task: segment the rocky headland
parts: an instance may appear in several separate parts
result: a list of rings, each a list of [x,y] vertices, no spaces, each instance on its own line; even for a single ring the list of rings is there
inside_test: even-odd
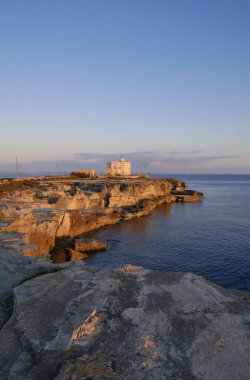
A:
[[[223,289],[194,274],[155,272],[129,265],[115,269],[104,268],[100,270],[88,268],[86,259],[89,252],[107,249],[106,242],[86,239],[83,234],[106,225],[110,225],[148,214],[160,204],[175,202],[198,201],[202,194],[198,192],[185,190],[186,184],[175,179],[125,179],[73,180],[59,179],[51,180],[1,181],[0,188],[0,355],[1,380],[28,379],[33,380],[114,379],[166,379],[175,380],[248,379],[250,371],[249,356],[250,293]]]
[[[134,218],[149,214],[157,205],[179,201],[199,201],[202,194],[196,191],[185,191],[186,184],[175,179],[147,179],[125,180],[121,179],[73,180],[46,180],[4,181],[0,186],[0,220],[2,224],[0,232],[7,233],[19,233],[23,241],[29,244],[22,247],[22,254],[32,256],[36,256],[50,252],[58,244],[61,250],[63,248],[61,241],[63,237],[72,240],[72,238],[107,225],[111,225]]]

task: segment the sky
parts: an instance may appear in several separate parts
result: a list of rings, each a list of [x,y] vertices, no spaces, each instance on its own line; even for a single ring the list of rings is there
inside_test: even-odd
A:
[[[105,166],[106,161],[119,158],[122,153],[130,160],[134,171],[161,173],[217,173],[250,174],[250,0],[118,0],[0,0],[0,170],[14,170],[16,155],[21,170],[53,170],[59,167],[66,171],[76,168],[95,168],[99,170]]]

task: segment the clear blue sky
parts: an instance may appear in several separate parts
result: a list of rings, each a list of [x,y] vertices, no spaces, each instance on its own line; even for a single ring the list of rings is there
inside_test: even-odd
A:
[[[108,156],[125,152],[134,164],[134,168],[157,172],[230,173],[250,173],[250,0],[244,0],[41,0],[0,0],[0,170],[14,162],[16,154],[22,162],[44,162],[48,166],[57,161],[70,166],[94,167],[105,163]]]

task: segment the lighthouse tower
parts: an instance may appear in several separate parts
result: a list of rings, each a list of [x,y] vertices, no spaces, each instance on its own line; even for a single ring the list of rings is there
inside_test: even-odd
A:
[[[131,176],[131,163],[126,161],[124,155],[124,154],[120,156],[120,160],[116,162],[115,161],[109,162],[107,164],[105,169],[104,170],[104,174],[107,176],[115,177],[118,176]]]

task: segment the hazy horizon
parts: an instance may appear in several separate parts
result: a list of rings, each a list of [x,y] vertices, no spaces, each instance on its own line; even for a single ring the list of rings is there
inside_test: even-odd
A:
[[[37,2],[12,0],[0,2],[0,80],[0,171],[15,171],[15,157],[18,156],[20,171],[55,171],[56,167],[69,171],[79,168],[93,168],[100,172],[108,160],[118,160],[121,152],[132,162],[132,171],[156,173],[231,174],[250,174],[250,51],[249,46],[250,24],[250,2],[229,0],[202,2],[196,0],[184,1],[144,0],[120,2],[113,0],[102,1],[98,0],[61,0]]]
[[[194,174],[205,175],[250,175],[250,173],[246,171],[234,173],[229,169],[228,171],[218,168],[210,169],[199,169],[195,170],[192,163],[199,159],[199,163],[201,166],[202,160],[200,157],[192,158],[182,157],[179,160],[181,164],[179,170],[172,170],[177,165],[171,165],[171,157],[161,157],[163,164],[162,170],[158,170],[154,169],[154,161],[152,161],[153,165],[151,163],[152,156],[157,154],[154,152],[144,152],[125,155],[126,159],[132,163],[132,173],[159,174],[175,174],[190,175]],[[108,160],[119,161],[119,154],[113,154],[96,155],[88,153],[90,154],[84,154],[83,159],[79,158],[78,160],[51,161],[33,162],[22,162],[18,161],[18,173],[29,173],[33,175],[37,175],[40,173],[57,173],[59,174],[68,173],[80,168],[91,169],[95,169],[98,173],[102,173]],[[16,162],[5,164],[6,165],[0,164],[0,173],[16,173]],[[213,161],[213,159],[208,157],[204,157],[205,164],[207,160]],[[223,156],[215,158],[218,160],[223,160]],[[185,170],[181,170],[181,166],[185,168]],[[167,165],[164,163],[169,160]],[[176,159],[173,157],[172,162]],[[156,168],[160,168],[158,164]]]

